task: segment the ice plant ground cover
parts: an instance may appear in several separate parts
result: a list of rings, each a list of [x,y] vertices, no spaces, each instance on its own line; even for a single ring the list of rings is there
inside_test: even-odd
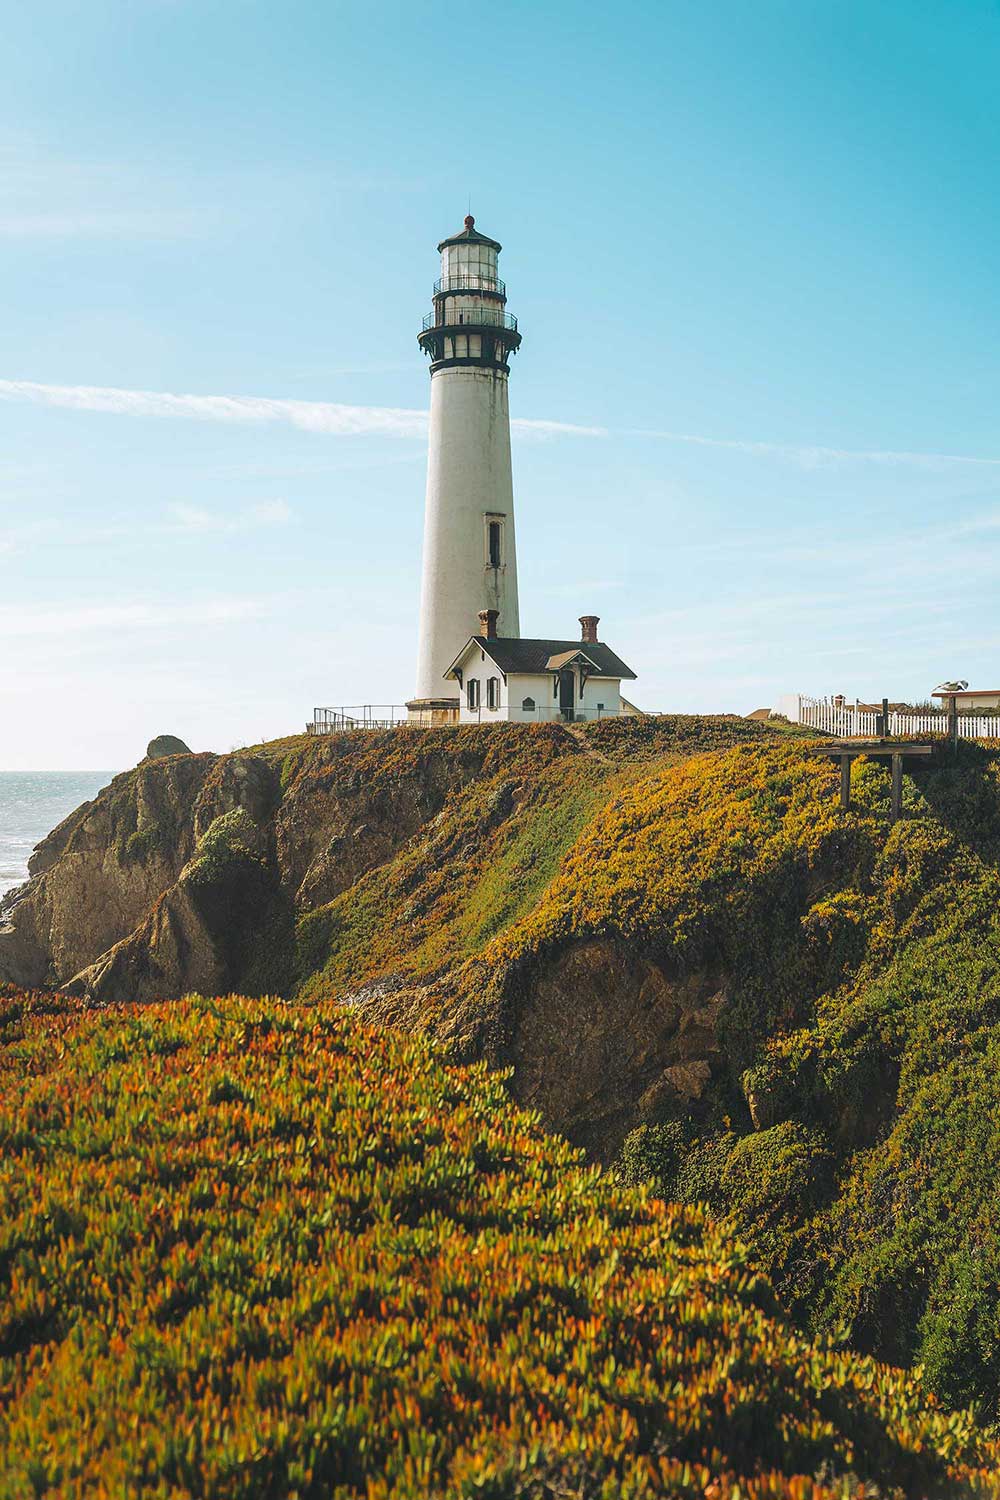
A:
[[[508,1098],[502,1079],[481,1069],[447,1067],[425,1041],[362,1028],[331,1004],[295,1005],[233,997],[89,1010],[76,1001],[8,989],[0,993],[0,1468],[5,1496],[319,1497],[780,1496],[819,1500],[877,1485],[880,1496],[999,1496],[998,1453],[966,1413],[940,1410],[912,1376],[795,1333],[733,1235],[694,1210],[669,1206],[603,1177]]]

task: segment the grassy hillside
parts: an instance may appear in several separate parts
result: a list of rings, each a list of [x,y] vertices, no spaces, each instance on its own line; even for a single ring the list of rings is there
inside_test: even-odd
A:
[[[1000,1101],[996,1082],[1000,1040],[1000,747],[964,747],[960,758],[921,765],[904,782],[906,819],[890,826],[888,775],[875,764],[855,763],[853,811],[838,811],[836,766],[807,752],[800,738],[733,718],[672,718],[581,726],[516,726],[295,738],[222,756],[174,757],[132,771],[48,842],[43,870],[0,933],[0,971],[26,985],[69,984],[103,1000],[237,989],[316,1002],[345,1000],[365,1019],[433,1033],[459,1057],[511,1068],[510,1093],[598,1160],[664,1194],[729,1214],[801,1326],[922,1371],[929,1389],[994,1421],[1000,1392]]]
[[[566,871],[529,929],[531,941],[587,903],[597,879],[606,889],[600,920],[647,925],[685,964],[709,945],[722,944],[734,974],[732,1024],[744,1027],[742,1098],[721,1092],[713,1121],[667,1114],[631,1140],[621,1163],[629,1179],[653,1178],[659,1190],[732,1212],[789,1304],[815,1329],[846,1328],[860,1347],[923,1366],[928,1384],[949,1401],[976,1403],[987,1418],[995,1418],[1000,1387],[1000,1085],[1000,757],[995,749],[965,747],[959,762],[933,764],[907,785],[907,819],[891,829],[886,820],[887,775],[871,764],[857,767],[857,811],[847,820],[810,796],[813,768],[793,765],[789,783],[769,753],[742,772],[730,756],[714,764],[710,777],[717,782],[727,761],[738,777],[717,797],[705,787],[709,769],[692,763],[685,773],[699,779],[701,803],[665,820],[637,788],[644,809],[619,882]],[[688,841],[698,823],[706,824],[692,859]]]
[[[616,1186],[511,1103],[498,1077],[442,1065],[424,1041],[362,1029],[333,1006],[225,999],[94,1010],[52,996],[6,991],[0,1001],[0,1463],[4,1496],[337,1497],[775,1496],[820,1500],[875,1485],[883,1496],[999,1495],[996,1452],[967,1415],[939,1412],[912,1377],[796,1334],[735,1240],[700,1215]]]
[[[463,1035],[487,1018],[496,1056],[515,1063],[515,1087],[603,1157],[613,1156],[589,1126],[610,1114],[600,1092],[607,1077],[645,1121],[621,1163],[633,1181],[650,1176],[661,1192],[731,1213],[790,1307],[813,1330],[846,1332],[859,1348],[923,1369],[928,1386],[952,1403],[974,1402],[986,1420],[995,1420],[1000,1402],[1000,762],[998,748],[965,746],[958,760],[938,760],[905,779],[905,820],[890,826],[888,773],[873,762],[855,764],[853,812],[839,813],[833,766],[786,739],[705,750],[694,733],[683,747],[636,741],[629,757],[592,732],[590,757],[537,772],[526,793],[507,768],[448,805],[426,834],[301,925],[310,942],[305,993],[339,992],[390,976],[427,985],[418,1011],[437,1015],[440,1029]],[[669,1050],[624,1078],[613,1070],[646,1019],[631,1004],[644,974],[599,967],[600,983],[588,989],[566,957],[578,951],[592,967],[610,945],[668,977],[653,1006],[664,1015],[686,985],[723,997],[708,1040],[683,1016],[679,1028],[709,1080],[696,1096],[658,1082],[656,1066],[678,1062]],[[412,1020],[414,1008],[391,992],[374,1010]],[[605,1009],[599,1055],[586,1047],[596,1005]],[[581,1101],[572,1114],[563,1107],[568,1089]]]
[[[327,902],[299,916],[290,984],[303,996],[366,984],[384,975],[425,981],[455,969],[466,958],[493,957],[492,940],[534,911],[580,834],[621,789],[644,781],[651,766],[675,766],[695,754],[740,743],[758,745],[782,738],[756,723],[725,717],[666,716],[655,721],[613,720],[568,730],[561,726],[493,726],[485,732],[490,751],[469,782],[457,780],[438,813],[397,853]],[[398,776],[426,759],[429,747],[418,738],[395,733],[384,736],[393,751],[386,767],[381,743],[371,744],[372,771],[381,782],[387,771]],[[315,777],[337,776],[338,770],[313,745],[289,750],[284,775],[299,792]],[[484,744],[483,730],[443,731],[437,751],[453,762]]]

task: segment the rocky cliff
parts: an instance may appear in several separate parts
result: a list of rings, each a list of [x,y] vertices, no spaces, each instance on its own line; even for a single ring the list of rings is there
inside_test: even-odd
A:
[[[520,726],[297,738],[223,756],[187,754],[146,760],[72,815],[40,845],[31,862],[31,880],[0,909],[0,976],[24,986],[51,986],[99,1001],[175,997],[193,990],[340,996],[375,1017],[433,1028],[463,1051],[514,1065],[517,1093],[602,1156],[667,1095],[694,1106],[725,1058],[719,1023],[727,1004],[727,970],[720,956],[707,954],[694,973],[674,961],[655,932],[639,942],[613,928],[563,932],[556,941],[527,940],[550,886],[581,837],[603,840],[602,821],[623,795],[697,756],[735,746],[782,755],[778,735],[739,719],[675,719],[582,727]]]
[[[0,908],[0,977],[108,1001],[230,991],[345,1002],[366,1019],[433,1033],[455,1053],[509,1068],[511,1092],[594,1156],[675,1196],[733,1215],[790,1305],[814,1327],[845,1330],[864,1348],[925,1365],[938,1392],[995,1411],[1000,1383],[1000,1091],[1000,749],[965,747],[957,760],[936,760],[905,781],[905,820],[890,825],[888,777],[876,764],[856,763],[852,812],[839,812],[834,764],[807,754],[798,738],[738,719],[670,719],[581,726],[498,727],[296,738],[222,756],[182,755],[142,763],[67,820],[36,852],[31,881]]]

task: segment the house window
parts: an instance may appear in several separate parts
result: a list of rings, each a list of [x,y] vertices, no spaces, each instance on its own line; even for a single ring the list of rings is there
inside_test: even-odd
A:
[[[489,520],[487,526],[487,550],[488,566],[495,569],[500,568],[503,564],[503,527],[501,522],[497,520]]]
[[[499,679],[496,677],[490,677],[487,681],[487,708],[493,711],[497,710],[499,706]]]
[[[534,711],[536,707],[535,700],[531,697],[525,697],[522,702],[522,711]]]
[[[480,704],[480,687],[479,680],[474,678],[470,678],[467,684],[467,703],[469,710],[474,711],[478,709]]]

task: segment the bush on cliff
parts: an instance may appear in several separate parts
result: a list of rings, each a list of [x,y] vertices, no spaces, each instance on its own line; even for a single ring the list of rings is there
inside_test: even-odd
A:
[[[193,859],[187,869],[187,879],[195,886],[212,885],[231,877],[235,871],[259,864],[260,831],[244,808],[238,807],[214,819],[198,841]]]
[[[689,1125],[681,1158],[666,1171],[652,1159],[647,1174],[661,1192],[710,1203],[715,1212],[730,1214],[790,1306],[813,1330],[847,1330],[858,1347],[922,1367],[929,1386],[948,1402],[974,1403],[988,1421],[1000,1410],[1000,973],[1000,758],[995,748],[964,747],[958,760],[932,764],[906,783],[909,817],[891,829],[884,820],[887,777],[871,765],[857,768],[862,811],[842,825],[859,839],[854,867],[827,863],[824,891],[800,919],[801,936],[832,984],[818,993],[801,984],[798,1012],[775,1008],[771,1024],[754,999],[761,1022],[756,1057],[742,1083],[752,1119],[730,1098],[731,1120]],[[724,915],[712,914],[710,932],[733,944],[732,972],[741,998],[768,996],[758,979],[770,973],[806,975],[792,929],[758,906],[754,930],[774,947],[772,955],[754,954],[748,981]],[[674,931],[713,872],[711,857],[700,873],[680,886],[681,905],[661,927],[661,941]],[[818,846],[813,818],[793,828],[786,817],[782,836],[792,835],[786,867]],[[751,809],[753,781],[748,778],[701,818],[734,821],[733,800]],[[759,855],[745,865],[737,900],[745,912],[752,900]],[[662,890],[667,874],[644,887]]]
[[[92,1010],[52,997],[9,992],[0,1001],[0,1457],[5,1496],[320,1497],[546,1497],[740,1496],[824,1500],[873,1484],[883,1496],[998,1496],[997,1453],[966,1415],[938,1411],[911,1376],[802,1338],[784,1321],[740,1245],[701,1216],[615,1186],[509,1102],[499,1076],[442,1066],[424,1042],[359,1028],[333,1007],[193,998],[168,1005]]]

